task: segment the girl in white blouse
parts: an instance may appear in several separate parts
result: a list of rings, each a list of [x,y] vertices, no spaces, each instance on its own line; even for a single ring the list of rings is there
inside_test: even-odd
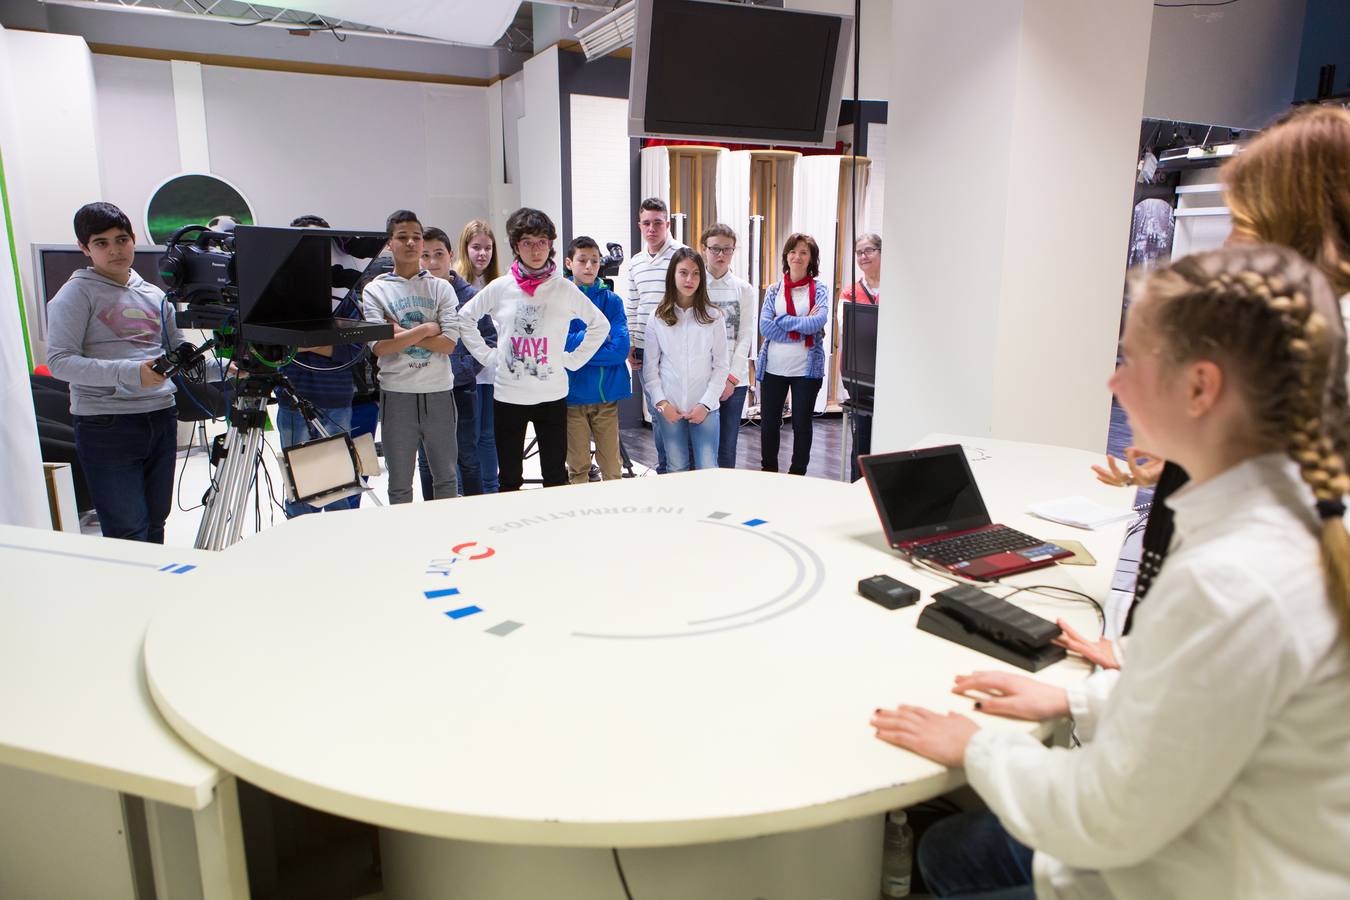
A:
[[[1122,363],[1110,383],[1141,439],[1190,473],[1191,482],[1167,500],[1177,519],[1173,547],[1136,619],[1128,667],[1091,677],[1084,688],[1067,691],[1004,672],[959,677],[952,692],[973,699],[979,712],[1042,720],[1072,715],[1086,745],[1076,751],[1046,748],[1030,736],[1002,730],[991,720],[906,706],[873,712],[877,737],[948,766],[961,766],[990,811],[962,814],[930,829],[917,854],[928,887],[939,897],[1060,898],[1327,898],[1348,896],[1350,875],[1350,538],[1343,523],[1347,442],[1345,335],[1336,301],[1321,273],[1289,249],[1243,244],[1183,260],[1149,277],[1126,322]],[[1092,684],[1100,678],[1116,682],[1109,692]]]
[[[691,248],[679,248],[671,258],[667,271],[665,295],[646,325],[645,357],[641,371],[645,390],[656,411],[666,422],[660,433],[665,445],[668,472],[686,471],[691,467],[698,469],[718,467],[720,419],[713,414],[718,408],[729,370],[726,327],[720,311],[710,302],[706,289],[706,271],[702,257]]]

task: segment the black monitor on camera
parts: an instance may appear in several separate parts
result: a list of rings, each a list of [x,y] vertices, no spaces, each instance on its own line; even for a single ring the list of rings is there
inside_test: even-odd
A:
[[[246,342],[293,347],[357,343],[391,337],[390,325],[334,316],[332,301],[332,250],[335,244],[355,258],[376,258],[388,239],[383,233],[238,225],[230,232],[216,232],[198,224],[179,229],[168,241],[160,272],[171,288],[169,300],[186,305],[176,316],[179,326],[214,329],[233,328]]]

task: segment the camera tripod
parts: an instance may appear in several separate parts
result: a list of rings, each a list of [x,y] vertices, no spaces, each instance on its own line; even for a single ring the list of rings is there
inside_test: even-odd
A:
[[[297,408],[308,424],[321,438],[331,435],[318,421],[318,413],[313,404],[297,395],[287,377],[277,372],[260,372],[236,380],[237,390],[227,414],[229,425],[222,444],[210,450],[209,461],[216,464],[216,471],[204,499],[205,509],[194,545],[196,549],[221,550],[240,540],[247,511],[248,500],[257,482],[259,458],[267,416],[268,399],[274,391]]]

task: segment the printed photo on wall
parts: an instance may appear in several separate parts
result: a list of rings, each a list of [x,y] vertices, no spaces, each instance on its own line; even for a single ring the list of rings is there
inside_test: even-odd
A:
[[[169,179],[153,192],[147,205],[146,216],[146,232],[153,243],[163,245],[173,232],[186,225],[206,225],[213,219],[224,216],[233,219],[236,224],[249,225],[255,224],[256,219],[250,204],[239,190],[220,177],[208,174],[182,174]]]

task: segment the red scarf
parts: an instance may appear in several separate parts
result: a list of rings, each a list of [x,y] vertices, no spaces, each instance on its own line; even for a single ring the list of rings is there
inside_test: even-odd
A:
[[[809,284],[809,297],[807,314],[809,314],[809,304],[814,301],[815,287],[815,279],[809,276],[800,281],[792,281],[789,275],[785,274],[783,280],[787,314],[796,317],[797,313],[793,297],[793,289]],[[814,337],[809,335],[805,337],[805,346],[811,349],[814,345]],[[793,331],[788,333],[792,340],[800,340],[802,336],[797,331]]]
[[[556,270],[556,263],[550,260],[542,270],[528,271],[518,258],[511,267],[511,272],[520,288],[529,296],[533,297],[537,288],[552,276]]]

